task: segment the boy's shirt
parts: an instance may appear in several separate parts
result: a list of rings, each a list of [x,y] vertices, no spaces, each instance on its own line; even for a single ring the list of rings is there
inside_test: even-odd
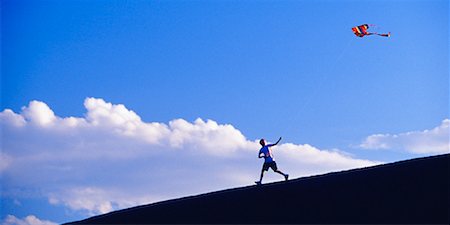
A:
[[[271,146],[273,146],[273,144],[270,144],[266,145],[260,149],[259,154],[263,153],[264,154],[265,162],[265,163],[269,163],[274,161],[274,159],[272,153],[270,149]]]

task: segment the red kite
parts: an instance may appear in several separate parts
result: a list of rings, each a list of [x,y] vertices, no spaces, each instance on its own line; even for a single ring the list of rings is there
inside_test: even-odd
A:
[[[366,30],[370,27],[369,26],[368,24],[364,24],[362,25],[353,27],[352,30],[356,36],[360,37],[364,37],[366,35],[377,35],[385,37],[390,37],[390,32],[386,33],[388,34],[371,33]],[[370,26],[372,26],[371,24]]]

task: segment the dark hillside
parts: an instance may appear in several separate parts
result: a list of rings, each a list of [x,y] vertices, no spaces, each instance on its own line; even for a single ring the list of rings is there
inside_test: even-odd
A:
[[[146,223],[220,223],[224,224],[239,223],[283,223],[298,224],[305,223],[314,224],[359,223],[384,224],[393,223],[411,224],[430,223],[449,224],[450,201],[449,196],[449,164],[450,154],[416,159],[366,168],[328,174],[256,186],[251,186],[221,191],[146,205],[118,211],[94,217],[74,223],[91,224],[118,223],[122,224],[131,223],[139,224]]]

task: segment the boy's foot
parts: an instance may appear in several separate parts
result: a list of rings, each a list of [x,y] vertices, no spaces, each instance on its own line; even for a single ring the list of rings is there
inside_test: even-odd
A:
[[[261,185],[261,181],[255,181],[255,182],[257,185]]]
[[[287,174],[284,175],[286,182],[288,179],[289,175]]]

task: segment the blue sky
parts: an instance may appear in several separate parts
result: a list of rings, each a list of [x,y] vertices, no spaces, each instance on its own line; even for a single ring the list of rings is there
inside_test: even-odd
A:
[[[42,220],[62,222],[132,205],[246,184],[254,181],[219,179],[228,162],[226,158],[218,158],[208,149],[223,145],[228,154],[248,154],[247,150],[236,150],[223,142],[238,143],[241,149],[259,149],[253,141],[263,137],[272,142],[283,135],[283,143],[291,143],[280,147],[280,162],[293,149],[312,149],[327,162],[335,162],[330,153],[361,162],[317,169],[312,161],[300,161],[310,167],[298,168],[285,162],[289,170],[299,169],[298,176],[448,152],[449,84],[449,3],[443,0],[352,1],[130,1],[14,1],[2,0],[1,5],[1,60],[2,160],[6,166],[1,168],[3,185],[1,218],[22,220],[31,214]],[[213,157],[222,167],[202,162],[203,169],[217,171],[218,185],[181,191],[169,182],[157,187],[169,190],[153,198],[142,190],[137,191],[141,196],[124,196],[120,194],[131,190],[108,183],[108,174],[97,174],[102,182],[96,183],[90,178],[71,177],[72,181],[63,181],[60,173],[44,170],[53,179],[40,182],[27,180],[31,171],[21,166],[26,154],[44,155],[58,148],[71,152],[73,147],[57,142],[57,138],[101,147],[92,148],[87,155],[109,154],[97,150],[123,145],[135,149],[124,154],[123,167],[133,164],[139,170],[138,156],[165,164],[173,164],[172,154],[135,153],[157,145],[177,149],[179,143],[199,146],[200,152],[193,152],[179,170],[198,167],[196,157]],[[94,207],[79,207],[57,187],[67,187],[74,196],[94,194],[118,199],[107,207],[104,198],[93,203]],[[360,38],[353,35],[351,27],[365,23],[376,24],[368,31],[393,33],[390,38],[371,36]],[[119,137],[106,131],[111,128],[126,129],[114,144],[105,143],[104,137]],[[131,120],[141,134],[114,120],[117,116]],[[73,165],[84,161],[74,161],[49,165],[75,171]],[[19,143],[27,140],[38,146],[34,152]],[[22,130],[10,125],[20,117],[24,121]],[[70,117],[79,119],[69,126],[61,121]],[[30,164],[38,166],[55,159],[47,158]],[[260,160],[251,158],[257,166],[253,177],[258,177]],[[176,177],[181,173],[174,165],[169,173]],[[426,151],[418,140],[424,140],[430,147]],[[237,165],[247,164],[246,159],[238,159]],[[86,167],[94,170],[95,159]],[[211,130],[227,137],[220,139]],[[140,141],[154,138],[144,145]],[[150,177],[147,185],[155,185]]]

